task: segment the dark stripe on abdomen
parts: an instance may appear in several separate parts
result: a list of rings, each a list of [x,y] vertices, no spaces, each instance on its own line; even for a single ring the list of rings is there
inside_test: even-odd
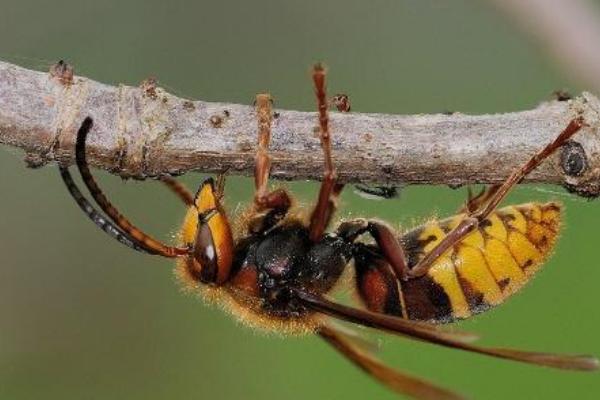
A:
[[[409,319],[414,320],[441,322],[451,322],[453,319],[452,309],[450,299],[441,286],[434,282],[429,276],[426,275],[419,278],[414,279],[401,283],[402,292],[403,292],[406,309]]]

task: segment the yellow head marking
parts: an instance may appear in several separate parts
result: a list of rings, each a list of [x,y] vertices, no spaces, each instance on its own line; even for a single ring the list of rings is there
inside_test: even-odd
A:
[[[193,243],[195,239],[197,229],[198,217],[198,213],[195,207],[191,206],[193,207],[189,207],[183,221],[182,227],[179,234],[179,238],[181,245],[187,245]]]
[[[194,200],[194,206],[188,208],[180,234],[180,238],[183,244],[190,244],[194,242],[196,236],[199,214],[205,211],[212,209],[217,208],[217,202],[214,192],[214,188],[211,180],[207,180],[201,186]],[[218,215],[218,214],[210,218],[209,227],[213,228],[210,224]]]
[[[199,191],[196,196],[195,201],[195,205],[199,212],[207,211],[212,208],[216,208],[217,204],[216,198],[213,185],[212,180],[206,180],[202,185]]]

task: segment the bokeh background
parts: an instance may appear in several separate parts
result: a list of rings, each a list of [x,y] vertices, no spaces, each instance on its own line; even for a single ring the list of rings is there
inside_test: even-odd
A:
[[[60,57],[75,65],[77,73],[106,83],[135,85],[153,75],[171,92],[194,99],[251,103],[255,92],[268,90],[275,96],[277,107],[312,111],[314,104],[308,70],[313,61],[324,60],[330,68],[330,90],[350,93],[355,112],[426,113],[455,110],[467,113],[506,112],[528,108],[549,97],[554,89],[568,88],[575,92],[585,89],[568,80],[546,54],[485,2],[471,1],[255,1],[56,1],[0,0],[0,59],[43,71]],[[3,147],[0,151],[0,399],[396,399],[396,395],[371,380],[316,338],[281,338],[260,334],[238,325],[230,317],[179,291],[169,261],[137,254],[109,239],[85,218],[68,195],[54,167],[26,170],[20,151]],[[600,203],[584,201],[552,186],[523,186],[510,195],[510,202],[557,199],[566,205],[566,225],[554,257],[526,290],[495,310],[459,325],[483,335],[483,344],[563,352],[600,353],[600,319],[598,312]],[[381,357],[392,364],[479,399],[597,399],[600,394],[600,374],[555,371],[472,355],[396,338],[376,336],[382,343]],[[363,199],[349,189],[343,194],[341,215],[376,216],[406,226],[433,215],[452,214],[465,197],[465,189],[453,190],[446,187],[407,187],[395,200],[377,201]],[[176,198],[154,182],[127,182],[99,172],[99,179],[112,199],[136,223],[162,238],[171,239],[184,214]],[[252,186],[249,178],[230,178],[227,205],[232,209],[250,199]],[[303,202],[312,201],[318,187],[313,181],[289,184]],[[204,176],[190,173],[181,180],[195,188]]]

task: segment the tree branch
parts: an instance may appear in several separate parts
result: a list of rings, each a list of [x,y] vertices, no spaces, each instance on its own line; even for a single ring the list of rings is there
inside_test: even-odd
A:
[[[75,133],[84,116],[92,116],[96,122],[90,135],[88,159],[94,165],[125,177],[142,179],[167,174],[180,174],[190,171],[214,172],[229,169],[231,173],[252,174],[257,135],[257,124],[253,107],[243,105],[184,100],[169,94],[148,80],[141,88],[123,86],[113,87],[81,77],[70,78],[68,69],[51,74],[37,72],[0,62],[0,143],[24,149],[29,167],[39,167],[53,160],[67,164],[72,163]],[[415,183],[459,185],[502,181],[533,153],[556,137],[573,117],[583,116],[588,126],[575,136],[574,141],[553,156],[527,177],[527,181],[561,184],[582,195],[591,197],[600,194],[600,101],[588,92],[572,100],[545,103],[532,110],[505,114],[473,116],[459,114],[447,115],[441,114],[408,116],[350,113],[331,113],[333,155],[342,182]],[[323,159],[315,129],[317,122],[316,112],[278,110],[273,125],[271,152],[273,160],[272,176],[282,179],[321,179]]]

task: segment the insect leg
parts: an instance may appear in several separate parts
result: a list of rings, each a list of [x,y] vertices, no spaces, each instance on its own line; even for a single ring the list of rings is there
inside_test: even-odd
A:
[[[312,74],[317,100],[319,116],[320,140],[324,155],[324,174],[318,197],[317,203],[311,215],[310,219],[309,236],[312,242],[316,242],[320,240],[331,219],[336,207],[337,198],[342,190],[344,185],[336,183],[337,177],[337,173],[332,159],[331,140],[329,129],[328,104],[326,90],[326,84],[325,80],[326,74],[325,68],[320,64],[316,64],[313,68],[313,74]]]
[[[518,183],[529,173],[542,163],[542,161],[549,156],[584,126],[584,122],[582,118],[578,118],[571,121],[567,127],[559,134],[557,138],[531,157],[525,164],[510,175],[504,183],[499,186],[486,202],[479,204],[477,209],[468,213],[466,217],[442,240],[431,251],[425,255],[417,265],[409,271],[409,277],[418,277],[426,274],[438,257],[459,242],[466,236],[479,226],[479,224],[492,213],[513,187]]]
[[[407,395],[420,400],[458,400],[463,399],[463,397],[450,391],[436,386],[425,381],[389,367],[376,358],[373,354],[362,346],[355,338],[332,326],[324,325],[317,330],[318,335],[345,357],[362,370],[392,390],[398,393]]]
[[[465,205],[459,209],[459,213],[472,213],[483,206],[496,193],[500,187],[500,184],[494,184],[484,188],[481,192],[474,196],[470,186],[468,189],[468,196],[467,201]]]
[[[268,181],[271,165],[270,157],[268,151],[271,135],[272,111],[272,99],[269,93],[257,94],[255,102],[258,126],[258,146],[255,161],[255,169],[254,173],[255,183],[255,194],[254,201],[258,209],[264,208],[268,208],[267,204],[268,186]]]
[[[354,246],[353,252],[356,286],[357,292],[366,307],[370,310],[374,312],[406,318],[408,318],[404,296],[400,282],[398,277],[388,262],[374,246],[359,243]]]
[[[254,199],[255,215],[251,217],[250,230],[254,232],[262,232],[271,228],[286,215],[291,205],[291,200],[287,192],[283,189],[278,189],[268,192],[268,181],[271,165],[271,161],[268,151],[271,134],[272,112],[272,97],[268,94],[258,94],[256,97],[256,109],[258,124],[258,146],[256,155],[254,176],[255,180],[255,194]]]
[[[400,279],[404,280],[408,277],[409,273],[407,258],[401,244],[398,240],[397,235],[392,229],[385,224],[376,220],[356,219],[341,223],[337,230],[337,235],[348,241],[352,242],[360,235],[367,232],[372,236],[387,262],[391,265],[395,275]]]
[[[178,196],[185,205],[190,206],[194,205],[194,195],[181,183],[172,177],[168,176],[163,176],[158,179],[162,182],[172,191]]]
[[[356,281],[358,293],[367,307],[372,311],[392,315],[402,316],[407,318],[407,314],[402,289],[398,280],[405,280],[408,275],[407,259],[403,249],[397,238],[397,234],[385,224],[376,220],[357,219],[343,222],[337,229],[337,235],[348,242],[354,242],[358,236],[368,232],[376,242],[377,248],[359,243],[355,244],[353,248],[354,265],[356,270]]]
[[[105,196],[93,177],[89,169],[86,158],[86,138],[93,124],[92,118],[87,117],[82,124],[77,134],[75,154],[76,152],[76,162],[82,178],[90,193],[100,207],[117,225],[120,229],[138,242],[149,252],[172,258],[188,254],[189,250],[186,248],[172,247],[164,244],[149,236],[129,222],[112,204]]]

